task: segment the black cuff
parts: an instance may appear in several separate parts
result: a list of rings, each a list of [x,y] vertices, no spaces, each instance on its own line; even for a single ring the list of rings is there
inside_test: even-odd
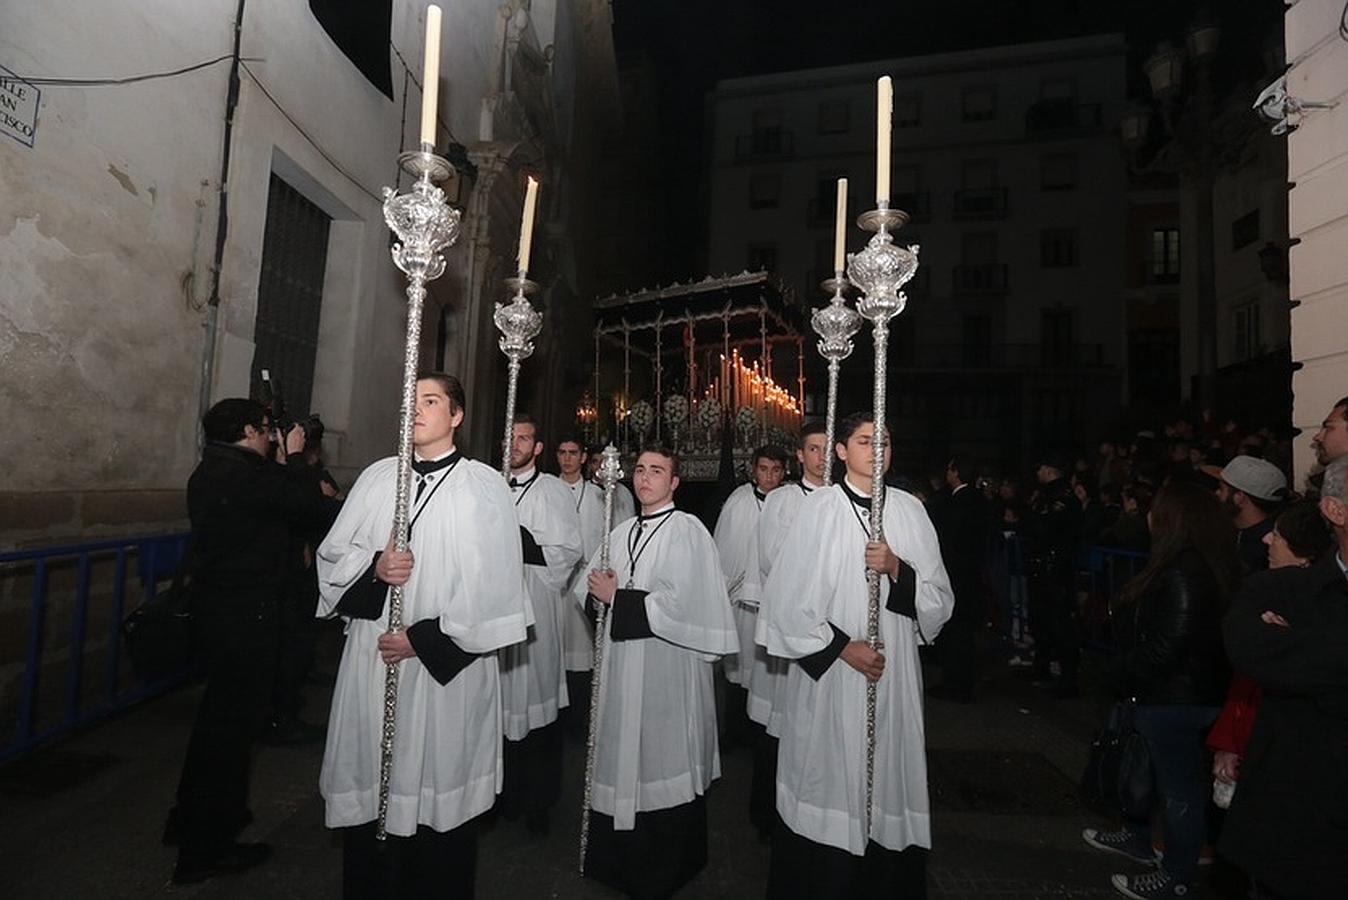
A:
[[[546,561],[542,549],[528,529],[521,525],[520,530],[523,553],[523,561],[525,565],[546,566]]]
[[[898,614],[916,620],[917,616],[915,606],[917,582],[915,570],[905,562],[901,562],[899,574],[897,580],[892,580],[885,609]]]
[[[369,567],[343,595],[336,606],[335,612],[346,617],[370,620],[378,619],[382,615],[387,596],[389,585],[377,578],[376,571],[376,564],[383,551],[378,551]]]
[[[612,623],[611,636],[614,641],[636,640],[654,637],[648,619],[645,602],[648,591],[629,589],[618,589],[615,594],[612,606]]]
[[[799,664],[812,679],[818,681],[838,657],[852,638],[835,625],[829,623],[834,635],[833,640],[823,649],[798,660]]]
[[[596,597],[591,593],[587,593],[585,599],[584,611],[590,623],[591,627],[597,627],[597,622],[600,608],[600,604]]]
[[[441,685],[447,684],[461,671],[477,659],[478,655],[463,650],[448,636],[440,631],[438,619],[428,618],[417,622],[406,630],[406,634],[419,660],[433,678]]]

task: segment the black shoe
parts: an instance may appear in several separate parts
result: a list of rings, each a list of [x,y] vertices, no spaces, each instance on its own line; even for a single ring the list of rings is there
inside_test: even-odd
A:
[[[232,843],[213,853],[204,854],[180,852],[171,881],[179,885],[196,883],[216,876],[241,872],[261,864],[271,856],[272,848],[268,843]]]
[[[176,805],[171,808],[166,820],[161,840],[164,846],[179,846],[182,839],[182,824],[179,809]],[[254,818],[251,809],[244,809],[230,835],[231,839],[253,822]]]
[[[327,734],[324,728],[304,722],[296,718],[274,719],[268,724],[260,738],[261,743],[271,746],[283,746],[310,743],[323,739]]]
[[[973,700],[972,690],[965,688],[960,688],[943,683],[927,689],[926,693],[928,697],[943,701],[969,705]]]

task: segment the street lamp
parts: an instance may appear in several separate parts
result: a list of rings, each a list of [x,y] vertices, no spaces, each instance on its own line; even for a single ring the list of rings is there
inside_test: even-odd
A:
[[[1210,16],[1201,13],[1185,34],[1185,49],[1163,40],[1143,65],[1153,97],[1160,109],[1167,147],[1145,164],[1138,165],[1136,158],[1147,142],[1152,115],[1150,106],[1134,106],[1120,122],[1122,142],[1134,158],[1134,170],[1171,168],[1183,174],[1195,190],[1195,232],[1193,239],[1197,260],[1197,376],[1193,400],[1201,411],[1216,407],[1217,305],[1215,286],[1215,241],[1213,227],[1214,146],[1212,136],[1214,102],[1211,67],[1220,42],[1220,28]]]

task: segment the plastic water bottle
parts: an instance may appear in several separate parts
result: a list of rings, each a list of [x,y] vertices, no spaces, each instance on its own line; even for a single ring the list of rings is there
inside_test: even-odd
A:
[[[1220,779],[1214,779],[1212,797],[1214,805],[1222,809],[1228,809],[1230,805],[1235,792],[1236,786],[1236,782],[1227,782]]]

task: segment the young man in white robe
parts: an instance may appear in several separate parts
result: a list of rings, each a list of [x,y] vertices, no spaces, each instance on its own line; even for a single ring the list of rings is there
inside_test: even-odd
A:
[[[573,598],[595,612],[597,602],[609,606],[605,652],[597,679],[599,698],[596,763],[585,874],[637,898],[668,897],[705,866],[707,851],[706,789],[720,775],[712,669],[717,658],[738,652],[737,636],[713,540],[697,518],[675,508],[673,495],[678,483],[678,460],[668,448],[652,447],[640,453],[632,477],[642,515],[615,527],[610,534],[612,568],[600,571],[594,558],[585,585],[578,585]]]
[[[454,377],[432,372],[418,379],[409,550],[397,553],[392,540],[397,459],[383,458],[362,472],[316,556],[320,589],[319,616],[343,616],[348,628],[332,703],[319,787],[326,804],[326,826],[344,831],[344,897],[426,896],[471,897],[473,893],[477,817],[491,808],[501,787],[502,719],[497,649],[522,641],[531,620],[522,580],[520,533],[510,492],[499,472],[458,452],[454,440],[465,413],[464,389]],[[384,848],[376,840],[386,665],[398,664],[399,687]],[[388,593],[392,585],[403,585],[403,630],[388,634]]]
[[[769,837],[776,827],[775,788],[778,746],[781,724],[780,695],[784,689],[790,664],[788,660],[768,654],[766,647],[766,624],[764,607],[768,601],[760,587],[766,582],[777,554],[806,497],[824,486],[825,470],[830,461],[829,442],[824,422],[814,422],[803,427],[796,451],[797,461],[801,468],[801,479],[771,492],[765,501],[760,515],[756,539],[750,547],[751,559],[747,576],[755,582],[748,593],[759,600],[754,622],[752,669],[748,677],[748,718],[753,724],[753,772],[750,796],[750,817],[762,836]],[[745,657],[744,635],[741,635],[741,659]]]
[[[757,593],[759,579],[751,571],[756,564],[753,548],[756,543],[759,517],[768,495],[779,486],[785,473],[786,453],[781,448],[768,445],[754,451],[750,464],[750,480],[734,489],[726,499],[718,515],[713,533],[733,610],[740,646],[739,654],[722,659],[722,669],[726,683],[722,732],[727,748],[753,743],[752,729],[747,715],[749,683],[754,653],[754,624],[758,602]]]
[[[572,737],[583,737],[587,713],[594,645],[593,628],[584,610],[569,599],[569,592],[585,580],[588,570],[586,565],[598,549],[603,535],[603,489],[586,477],[587,452],[583,443],[578,437],[567,435],[557,441],[555,453],[561,480],[569,489],[579,519],[582,557],[576,566],[567,585],[568,596],[564,598],[562,613],[563,653],[570,705],[562,716],[565,730]],[[614,515],[613,524],[619,524],[619,519]]]
[[[545,834],[549,827],[549,811],[561,794],[562,738],[558,717],[569,702],[562,653],[563,592],[581,557],[580,521],[569,490],[558,477],[538,471],[537,460],[545,445],[538,438],[536,422],[526,413],[519,413],[513,422],[509,483],[519,521],[524,563],[524,583],[535,618],[526,641],[502,649],[499,654],[505,729],[505,779],[502,795],[502,812],[508,820],[524,814],[529,833]]]
[[[925,855],[931,841],[918,644],[932,641],[952,612],[954,600],[934,529],[920,501],[895,487],[885,489],[883,542],[868,541],[874,425],[869,414],[857,414],[840,424],[834,450],[846,465],[845,479],[806,498],[775,558],[764,589],[767,647],[770,654],[793,659],[784,695],[777,781],[777,809],[783,822],[774,841],[768,896],[776,898],[925,897]],[[866,790],[866,682],[877,684],[874,804],[867,831]],[[867,569],[880,572],[880,651],[865,642],[868,616]],[[890,457],[886,432],[884,462],[887,469]]]

